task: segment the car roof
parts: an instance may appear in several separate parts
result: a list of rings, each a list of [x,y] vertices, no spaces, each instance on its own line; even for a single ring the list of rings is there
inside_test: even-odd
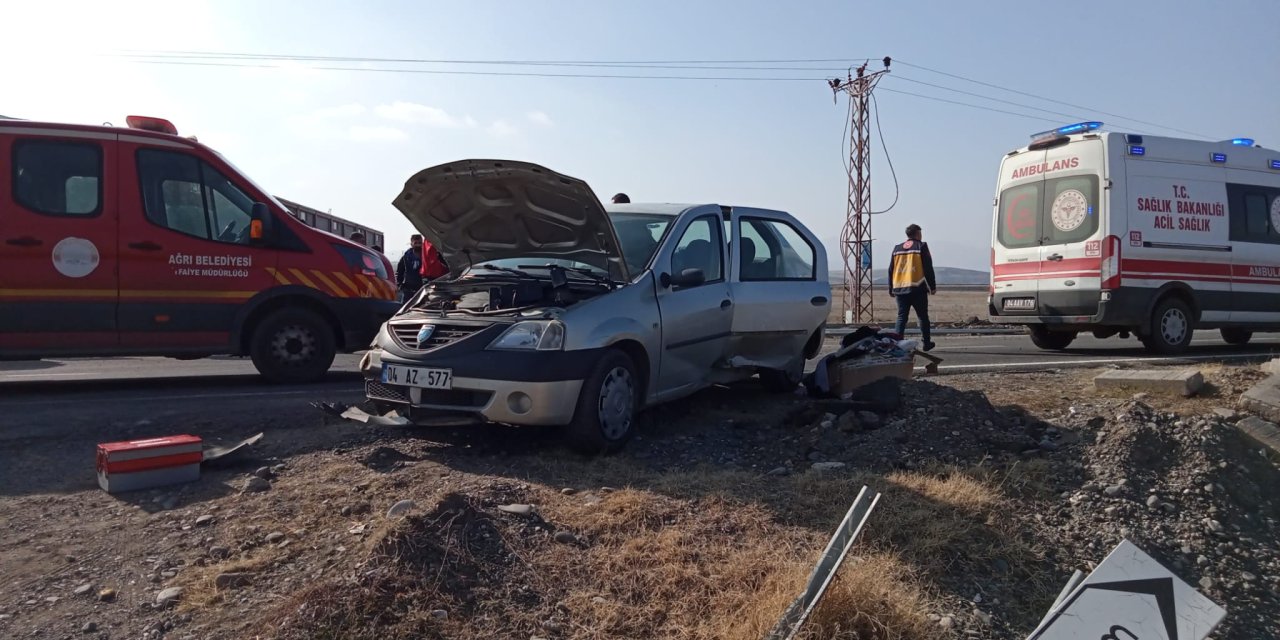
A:
[[[607,213],[628,213],[671,216],[677,216],[692,208],[699,207],[704,205],[677,203],[627,203],[623,204],[606,204],[604,208]]]

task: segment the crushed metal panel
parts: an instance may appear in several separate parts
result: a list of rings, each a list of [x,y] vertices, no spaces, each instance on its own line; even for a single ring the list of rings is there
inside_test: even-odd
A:
[[[1029,640],[1204,640],[1226,615],[1226,611],[1191,587],[1129,541],[1124,539],[1107,557],[1070,595],[1056,603],[1043,623],[1029,636]]]
[[[203,448],[202,462],[208,462],[221,459],[234,453],[241,449],[255,444],[262,440],[264,433],[260,433],[230,445],[208,445]]]
[[[816,607],[879,500],[881,494],[877,493],[868,501],[863,501],[868,491],[864,485],[827,546],[810,576],[804,592],[786,610],[777,625],[765,636],[765,640],[791,640]]]

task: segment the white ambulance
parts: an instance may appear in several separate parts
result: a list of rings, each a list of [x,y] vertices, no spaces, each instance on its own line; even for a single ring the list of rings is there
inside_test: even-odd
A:
[[[1031,145],[1009,152],[1002,161],[994,203],[989,310],[992,322],[1028,325],[1034,344],[1045,349],[1064,350],[1081,331],[1100,337],[1136,335],[1150,351],[1177,354],[1190,344],[1194,329],[1218,329],[1228,344],[1246,344],[1255,331],[1280,331],[1280,152],[1255,146],[1249,138],[1209,142],[1099,131],[1103,123],[1086,121],[1034,135]]]

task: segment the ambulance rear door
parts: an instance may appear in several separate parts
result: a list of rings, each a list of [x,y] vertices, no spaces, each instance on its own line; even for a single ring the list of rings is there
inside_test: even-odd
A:
[[[1039,172],[1046,155],[1044,150],[1025,152],[1006,158],[1002,166],[994,218],[992,270],[993,300],[997,313],[1003,316],[1038,316],[1038,280],[1041,267],[1041,205],[1043,197],[1043,174]]]
[[[1101,289],[1100,270],[1103,238],[1105,234],[1103,197],[1106,160],[1104,144],[1099,137],[1088,136],[1047,150],[1044,162],[1048,169],[1044,176],[1040,226],[1041,260],[1039,279],[1039,313],[1044,316],[1073,317],[1082,322],[1098,313]]]

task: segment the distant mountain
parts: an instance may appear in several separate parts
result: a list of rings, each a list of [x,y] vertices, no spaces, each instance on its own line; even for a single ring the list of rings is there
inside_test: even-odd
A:
[[[989,272],[968,269],[938,266],[934,269],[939,285],[989,285]],[[878,269],[873,272],[873,282],[878,285],[887,283],[887,269]],[[829,276],[832,283],[841,282],[844,274],[840,271],[832,271]]]

